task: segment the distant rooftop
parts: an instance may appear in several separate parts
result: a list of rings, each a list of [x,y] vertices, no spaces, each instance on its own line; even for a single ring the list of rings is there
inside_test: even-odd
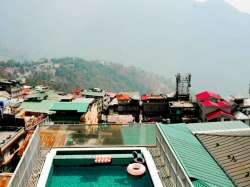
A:
[[[25,99],[26,100],[35,100],[40,101],[46,99],[48,97],[47,93],[43,92],[32,92],[32,93],[26,96]]]
[[[240,121],[226,121],[224,122],[217,122],[199,123],[193,123],[187,124],[187,126],[193,133],[200,132],[218,131],[226,130],[230,130],[245,129],[250,127],[244,123]]]
[[[119,96],[122,97],[126,98],[124,97],[128,96],[127,97],[132,99],[135,100],[139,100],[140,98],[140,93],[138,92],[121,92],[117,94],[116,97],[119,98]]]
[[[221,99],[221,96],[216,93],[208,91],[203,91],[199,93],[195,95],[195,96],[197,100],[197,101],[201,101],[211,99],[212,98],[217,99]]]
[[[250,116],[248,116],[243,113],[239,111],[238,111],[234,113],[235,118],[238,120],[249,120],[250,118]]]
[[[6,91],[0,91],[0,99],[1,97],[4,98],[9,98],[7,99],[11,98],[9,93]]]
[[[87,99],[86,99],[81,102],[57,102],[52,105],[50,109],[52,111],[76,111],[80,113],[84,113],[87,112],[89,105],[93,100]]]
[[[101,91],[89,90],[84,90],[83,94],[86,96],[100,97],[104,97],[105,95],[105,91],[99,90]]]
[[[50,109],[52,106],[56,101],[54,100],[42,100],[44,101],[36,102],[32,102],[26,101],[28,102],[23,102],[20,107],[24,109],[25,111],[30,112],[35,112],[40,113],[51,114],[55,112],[51,111],[50,110]]]

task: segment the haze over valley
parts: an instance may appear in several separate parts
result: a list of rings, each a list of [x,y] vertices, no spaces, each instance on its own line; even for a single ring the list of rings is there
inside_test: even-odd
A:
[[[28,59],[51,58],[70,56],[93,60],[116,62],[128,66],[133,65],[145,70],[162,75],[167,78],[172,77],[178,72],[190,72],[193,76],[192,82],[193,92],[208,89],[225,95],[234,94],[246,95],[250,78],[250,40],[250,15],[246,4],[236,4],[234,0],[161,0],[151,1],[147,0],[125,1],[110,0],[106,1],[78,0],[71,1],[63,0],[28,0],[24,1],[16,0],[2,0],[0,8],[0,58],[5,59],[13,58],[20,60]]]

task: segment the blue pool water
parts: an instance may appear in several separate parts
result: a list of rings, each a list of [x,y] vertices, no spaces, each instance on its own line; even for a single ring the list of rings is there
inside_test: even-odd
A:
[[[123,165],[112,165],[110,166],[84,166],[80,167],[64,166],[53,166],[53,169],[48,181],[46,187],[153,187],[153,184],[151,180],[150,176],[147,171],[144,176],[140,177],[133,177],[127,174],[127,166]]]

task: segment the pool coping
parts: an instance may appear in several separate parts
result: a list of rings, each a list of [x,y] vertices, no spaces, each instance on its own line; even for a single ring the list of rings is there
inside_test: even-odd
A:
[[[163,187],[162,181],[161,180],[158,174],[158,171],[156,167],[153,159],[152,156],[148,150],[144,147],[114,147],[110,148],[55,148],[51,149],[49,153],[47,154],[43,169],[42,170],[42,171],[37,184],[38,187],[46,187],[47,179],[48,181],[50,171],[53,161],[54,158],[58,150],[59,151],[91,151],[112,150],[132,150],[130,151],[137,150],[141,150],[145,159],[149,172],[151,178],[154,186],[157,187]]]

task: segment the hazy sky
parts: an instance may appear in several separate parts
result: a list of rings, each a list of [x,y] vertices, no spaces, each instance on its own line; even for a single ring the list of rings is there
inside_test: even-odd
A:
[[[250,1],[248,0],[223,0],[228,3],[239,11],[245,13],[250,14]],[[194,0],[194,1],[202,3],[205,3],[210,0]]]
[[[244,13],[246,13],[250,14],[250,1],[248,0],[224,0],[227,2],[238,10]]]
[[[1,0],[0,9],[0,56],[12,54],[22,55],[34,58],[47,57],[78,56],[84,58],[111,61],[129,65],[133,65],[173,78],[176,72],[191,72],[193,76],[193,84],[195,90],[208,89],[222,93],[246,93],[248,84],[250,80],[250,40],[250,14],[243,13],[250,9],[248,0],[102,0]]]

